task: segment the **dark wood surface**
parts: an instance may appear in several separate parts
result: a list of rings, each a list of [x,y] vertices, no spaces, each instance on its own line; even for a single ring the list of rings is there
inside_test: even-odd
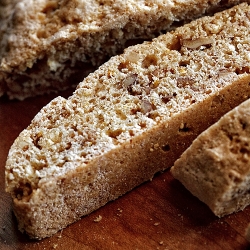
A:
[[[20,233],[17,229],[17,224],[12,211],[10,196],[4,192],[4,167],[9,148],[18,135],[30,122],[36,113],[56,95],[49,95],[41,97],[31,98],[21,102],[17,101],[0,100],[0,200],[0,250],[25,249],[64,249],[68,250],[75,249],[101,249],[105,250],[118,249],[207,249],[248,249],[248,244],[244,237],[246,227],[250,220],[250,206],[241,212],[219,219],[214,216],[207,206],[191,195],[178,181],[173,179],[169,171],[156,175],[153,180],[143,184],[115,201],[109,203],[105,206],[85,217],[53,236],[40,241],[29,240],[27,236]],[[60,94],[67,97],[72,90]],[[96,218],[102,218],[97,223]]]

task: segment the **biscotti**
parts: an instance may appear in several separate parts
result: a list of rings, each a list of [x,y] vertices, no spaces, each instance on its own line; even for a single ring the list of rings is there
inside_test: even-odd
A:
[[[54,99],[37,114],[29,126],[20,134],[11,147],[6,164],[6,191],[10,193],[13,199],[14,212],[18,220],[20,230],[25,231],[33,238],[41,238],[49,236],[85,215],[126,193],[138,185],[152,178],[156,172],[163,170],[172,166],[174,162],[189,145],[194,138],[223,115],[250,96],[250,76],[249,72],[250,62],[249,54],[250,46],[249,40],[250,6],[245,3],[239,6],[211,17],[205,17],[159,37],[153,41],[130,47],[121,55],[113,57],[81,82],[72,96],[67,99],[60,97]]]
[[[250,204],[250,115],[250,99],[241,104],[225,115],[216,123],[210,127],[200,135],[175,163],[171,171],[174,177],[181,181],[183,185],[202,201],[208,205],[215,215],[220,217],[242,210]]]
[[[160,0],[147,0],[143,1],[131,0],[110,0],[60,0],[56,1],[48,0],[12,0],[14,1],[4,0],[0,4],[4,6],[3,11],[0,7],[0,96],[5,94],[12,98],[22,99],[29,97],[67,88],[78,83],[90,72],[110,57],[120,53],[130,42],[140,39],[151,39],[183,22],[187,22],[204,14],[216,11],[219,9],[234,5],[243,1],[237,0],[188,0],[184,1]]]

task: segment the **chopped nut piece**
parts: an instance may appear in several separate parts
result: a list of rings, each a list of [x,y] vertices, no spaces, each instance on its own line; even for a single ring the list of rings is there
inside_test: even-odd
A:
[[[189,77],[179,77],[175,80],[177,81],[177,86],[180,87],[186,87],[188,85],[192,85],[194,82],[194,80]]]
[[[137,75],[138,74],[132,74],[128,75],[123,81],[123,84],[125,88],[127,88],[136,83]]]
[[[146,114],[146,113],[150,112],[153,108],[152,104],[147,100],[145,99],[143,99],[141,103],[141,109],[142,113]]]
[[[202,38],[203,37],[195,39],[194,40],[188,39],[183,39],[182,41],[182,45],[188,48],[192,49],[196,49],[201,46],[204,45],[208,45],[213,43],[213,39],[209,37],[204,37]]]

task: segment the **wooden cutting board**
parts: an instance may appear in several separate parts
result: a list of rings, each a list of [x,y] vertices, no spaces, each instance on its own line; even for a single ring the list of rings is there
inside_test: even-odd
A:
[[[115,250],[122,249],[166,249],[170,250],[175,249],[246,249],[250,247],[244,237],[246,227],[250,220],[250,206],[241,212],[219,219],[212,214],[208,207],[190,194],[178,181],[174,179],[169,171],[157,174],[153,180],[145,183],[123,196],[85,217],[53,236],[40,241],[31,240],[18,231],[16,221],[12,211],[11,200],[4,190],[4,167],[9,148],[20,132],[26,127],[37,112],[56,95],[48,95],[41,97],[31,98],[21,102],[16,101],[0,100],[0,225],[0,250],[18,249],[22,250],[31,249],[41,250],[48,249],[63,249],[67,250],[76,249],[82,250],[89,249]],[[73,90],[60,93],[66,98]]]

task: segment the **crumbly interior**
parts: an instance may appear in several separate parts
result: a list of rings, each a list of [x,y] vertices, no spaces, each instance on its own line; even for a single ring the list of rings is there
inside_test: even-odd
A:
[[[249,171],[250,160],[250,99],[235,108],[224,116],[216,123],[200,135],[193,143],[190,147],[175,164],[171,170],[174,176],[182,182],[193,194],[206,203],[217,216],[221,217],[228,214],[242,210],[250,203],[249,187],[250,183],[250,169]]]
[[[48,236],[111,200],[116,198],[152,177],[154,173],[168,167],[184,148],[189,144],[191,139],[225,112],[250,96],[249,80],[250,54],[249,31],[250,19],[250,6],[243,4],[228,11],[217,14],[213,17],[205,17],[159,37],[153,41],[130,47],[121,55],[112,58],[82,81],[69,99],[59,97],[53,100],[38,113],[28,128],[23,131],[11,147],[6,164],[6,189],[13,197],[16,214],[22,230],[26,230],[32,237],[41,238]]]
[[[57,1],[39,0],[34,5],[32,0],[20,0],[10,1],[4,0],[2,4],[4,8],[0,12],[1,22],[0,35],[0,96],[7,93],[10,98],[23,99],[27,97],[66,88],[78,83],[89,71],[89,63],[98,66],[108,58],[121,52],[127,45],[128,41],[139,39],[151,39],[185,21],[189,21],[206,13],[215,11],[242,2],[238,0],[221,1],[217,0],[190,0],[186,1],[174,0],[148,0],[138,1],[130,0],[126,1],[118,0],[90,0],[86,1],[80,0],[61,0]]]

